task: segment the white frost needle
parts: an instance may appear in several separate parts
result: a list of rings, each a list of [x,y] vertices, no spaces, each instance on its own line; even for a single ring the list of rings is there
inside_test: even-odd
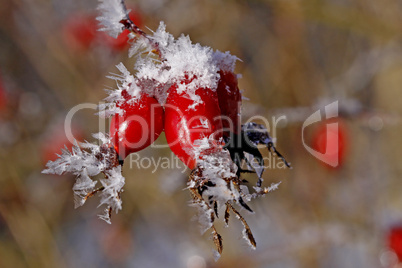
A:
[[[119,34],[123,31],[124,27],[120,22],[120,21],[128,16],[121,0],[99,0],[99,4],[98,9],[101,14],[96,18],[100,23],[102,27],[98,30],[107,32],[111,37],[117,38]]]
[[[99,192],[100,198],[100,206],[106,206],[107,214],[103,214],[101,218],[110,223],[110,212],[113,211],[117,213],[121,208],[122,200],[121,202],[120,194],[125,183],[125,178],[121,175],[121,165],[114,165],[114,154],[106,148],[110,148],[110,138],[101,132],[93,135],[99,141],[100,145],[90,143],[86,142],[81,144],[81,148],[75,140],[71,153],[67,148],[62,150],[62,153],[57,160],[47,162],[47,168],[41,173],[50,174],[55,174],[59,175],[67,173],[70,173],[76,176],[76,181],[73,187],[75,208],[83,205],[89,197]],[[102,187],[95,190],[97,182],[91,178],[101,173],[105,174],[105,178],[100,180]]]

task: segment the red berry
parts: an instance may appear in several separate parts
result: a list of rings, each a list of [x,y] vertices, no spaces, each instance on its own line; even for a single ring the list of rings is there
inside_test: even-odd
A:
[[[41,145],[41,153],[42,163],[46,163],[49,161],[55,161],[58,157],[58,153],[66,147],[70,151],[72,150],[73,144],[67,137],[62,124],[58,123],[51,127],[45,134],[43,141]],[[84,136],[82,130],[78,127],[73,125],[71,130],[74,137],[77,141],[82,140]]]
[[[111,49],[116,51],[120,51],[128,48],[129,44],[128,42],[129,40],[128,36],[130,32],[128,30],[124,30],[117,38],[114,38],[105,33],[106,32],[99,31],[99,24],[94,15],[87,15],[81,14],[71,16],[66,23],[64,31],[66,41],[69,46],[76,50],[81,50],[85,51],[92,47],[94,43],[101,44],[105,45]],[[143,26],[142,25],[142,18],[139,12],[132,10],[129,15],[130,19],[139,27]]]
[[[395,227],[391,229],[388,235],[388,245],[395,253],[398,257],[399,261],[402,262],[402,227]]]
[[[129,38],[128,36],[130,32],[129,30],[125,30],[116,38],[114,38],[110,36],[106,35],[104,37],[107,44],[111,49],[117,51],[121,51],[127,48],[129,45],[128,40],[129,42]]]
[[[155,98],[151,97],[144,93],[140,93],[140,96],[135,98],[130,96],[123,91],[123,96],[125,96],[125,101],[117,104],[118,107],[123,110],[123,114],[117,114],[112,117],[110,128],[110,134],[116,150],[122,160],[131,153],[139,151],[147,147],[157,139],[163,130],[164,111],[162,107]]]
[[[184,92],[179,94],[177,91],[177,85],[173,85],[168,91],[169,95],[166,101],[165,110],[165,133],[167,141],[171,149],[175,154],[182,161],[191,169],[195,168],[197,159],[194,154],[194,142],[205,137],[209,137],[212,133],[215,140],[219,140],[222,136],[222,124],[220,116],[221,114],[216,92],[206,88],[199,88],[194,92],[200,99],[200,103],[194,106],[194,101]]]
[[[65,37],[67,44],[71,46],[74,50],[87,50],[91,47],[95,40],[98,33],[97,31],[98,27],[97,21],[96,21],[94,16],[86,15],[73,15],[67,22],[64,31]]]
[[[320,152],[325,159],[321,159],[329,163],[335,163],[338,161],[338,167],[342,166],[344,161],[346,141],[346,127],[341,120],[337,119],[325,120],[319,127],[318,127],[313,135],[313,148],[318,152]],[[325,166],[330,167],[330,165],[325,164]],[[332,124],[337,123],[337,126]]]
[[[3,82],[0,76],[0,111],[3,111],[5,108],[7,104],[6,94]]]
[[[235,74],[231,72],[219,71],[220,77],[217,88],[217,94],[219,102],[219,106],[221,111],[222,116],[222,123],[224,130],[224,135],[229,137],[229,131],[238,134],[240,125],[240,117],[241,95],[238,87],[238,83],[237,78]]]

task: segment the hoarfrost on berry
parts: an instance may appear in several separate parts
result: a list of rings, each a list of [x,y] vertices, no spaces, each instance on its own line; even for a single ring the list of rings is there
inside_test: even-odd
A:
[[[142,58],[138,58],[135,67],[137,71],[137,76],[139,80],[150,80],[155,81],[161,85],[169,85],[176,84],[178,94],[185,93],[196,103],[188,109],[194,108],[200,102],[200,98],[194,93],[197,89],[202,88],[216,90],[218,81],[220,77],[218,71],[221,70],[233,71],[237,57],[233,56],[228,52],[213,51],[212,48],[198,44],[193,44],[188,36],[182,35],[176,39],[166,31],[166,25],[161,21],[159,28],[149,37],[153,42],[158,44],[159,54],[164,61],[160,62],[151,57]],[[144,47],[144,43],[140,43],[140,47],[137,43],[129,54],[137,54],[139,49]]]
[[[108,95],[104,100],[105,102],[98,105],[98,115],[104,118],[106,118],[116,114],[121,114],[125,112],[116,105],[121,102],[126,101],[123,95],[123,91],[128,94],[131,98],[128,102],[135,102],[138,98],[142,89],[137,85],[137,81],[133,75],[126,68],[123,63],[119,63],[116,67],[122,74],[112,74],[106,77],[116,81],[117,89],[110,90],[106,90]]]

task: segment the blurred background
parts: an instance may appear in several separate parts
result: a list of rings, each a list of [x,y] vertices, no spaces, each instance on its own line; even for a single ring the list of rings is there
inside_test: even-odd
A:
[[[220,261],[214,262],[212,251],[214,246],[209,233],[201,235],[198,224],[193,218],[197,211],[189,206],[190,194],[185,190],[188,173],[181,164],[162,168],[137,168],[135,164],[123,166],[126,184],[123,196],[123,211],[113,216],[111,226],[98,219],[97,197],[90,199],[84,207],[74,210],[72,188],[75,178],[71,176],[54,176],[40,174],[48,160],[54,160],[64,144],[70,146],[64,131],[64,119],[71,108],[83,103],[97,103],[106,96],[103,89],[115,83],[104,76],[116,70],[115,65],[122,61],[131,68],[134,60],[128,58],[124,35],[115,41],[96,31],[96,1],[30,0],[3,0],[0,6],[0,267],[262,267],[289,268],[402,267],[402,187],[401,180],[402,120],[402,2],[398,0],[304,0],[296,1],[274,0],[203,0],[126,0],[134,20],[144,29],[156,29],[160,21],[167,23],[167,30],[177,37],[182,33],[190,35],[193,42],[230,52],[240,58],[235,70],[242,75],[239,84],[246,99],[243,103],[243,121],[257,114],[269,120],[271,133],[276,139],[278,148],[292,164],[293,169],[287,169],[275,158],[267,158],[269,167],[264,174],[264,186],[281,181],[279,189],[250,203],[256,214],[242,212],[256,237],[257,249],[252,251],[242,237],[240,223],[232,215],[228,229],[220,221],[217,225],[224,239],[224,250]],[[93,109],[84,109],[76,113],[72,121],[75,138],[92,141],[91,134],[99,131],[99,120]],[[302,128],[303,123],[311,114],[338,100],[340,117],[329,121],[321,121]],[[339,166],[334,168],[317,159],[306,150],[305,144],[320,152],[325,152],[327,142],[332,150],[339,150]],[[147,148],[134,157],[162,157],[176,159],[168,149]],[[338,123],[339,133],[326,136],[326,124]],[[251,183],[255,183],[255,177],[247,176]],[[162,135],[156,143],[164,144]]]

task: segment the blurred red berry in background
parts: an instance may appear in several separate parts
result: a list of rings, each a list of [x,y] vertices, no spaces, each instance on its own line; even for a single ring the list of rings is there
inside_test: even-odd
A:
[[[90,14],[74,14],[68,18],[63,31],[65,40],[68,46],[69,46],[76,51],[87,51],[96,43],[106,46],[115,51],[121,51],[128,48],[129,32],[128,30],[124,30],[117,38],[114,38],[101,31],[98,31],[99,27],[98,21],[96,19],[96,15]],[[142,27],[142,19],[141,14],[132,8],[129,15],[130,18],[137,26]]]
[[[393,250],[397,256],[399,260],[399,262],[402,262],[402,226],[392,227],[388,234],[387,241],[389,248]]]
[[[67,147],[70,152],[72,151],[73,144],[69,141],[65,132],[62,124],[56,124],[51,126],[45,134],[42,141],[41,146],[41,157],[44,164],[50,161],[54,161],[58,158],[57,154],[61,154],[61,150]],[[71,130],[75,139],[80,143],[84,137],[82,129],[78,127],[73,125]]]
[[[1,75],[0,76],[0,112],[4,111],[6,107],[7,103],[6,96],[5,88]]]
[[[96,19],[95,21],[95,16],[82,14],[76,14],[69,17],[65,25],[64,31],[66,42],[73,50],[81,50],[86,51],[91,47],[94,42],[95,38],[97,34],[97,29],[98,27]]]
[[[335,168],[339,168],[343,165],[345,156],[345,151],[347,144],[347,129],[344,122],[339,118],[322,121],[320,124],[314,131],[312,137],[314,150],[321,153],[323,158],[320,162],[327,167],[334,168],[324,162],[333,163],[339,162]]]

